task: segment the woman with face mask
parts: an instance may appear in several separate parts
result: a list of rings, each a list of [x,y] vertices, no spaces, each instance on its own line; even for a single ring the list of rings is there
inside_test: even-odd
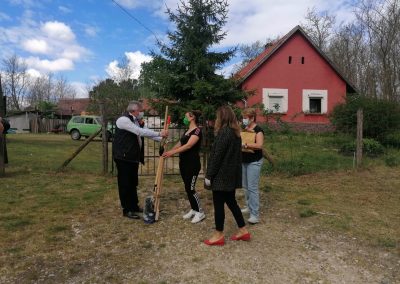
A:
[[[179,141],[171,150],[163,153],[163,157],[167,158],[175,154],[179,154],[179,167],[191,208],[189,212],[182,217],[186,220],[191,219],[191,223],[197,223],[201,221],[206,217],[201,206],[199,197],[195,190],[196,181],[201,167],[199,151],[200,150],[202,134],[201,130],[198,126],[199,118],[201,114],[197,111],[191,111],[184,114],[183,121],[184,125],[188,128]]]
[[[255,141],[252,143],[246,143],[242,144],[242,150],[248,149],[252,150],[251,152],[245,151],[242,152],[242,184],[245,191],[246,207],[242,209],[242,213],[251,213],[248,222],[251,224],[255,224],[259,222],[259,181],[261,169],[263,161],[262,149],[264,141],[264,133],[261,127],[256,124],[256,111],[252,108],[245,108],[242,113],[243,118],[242,121],[242,125],[245,131],[255,132]]]

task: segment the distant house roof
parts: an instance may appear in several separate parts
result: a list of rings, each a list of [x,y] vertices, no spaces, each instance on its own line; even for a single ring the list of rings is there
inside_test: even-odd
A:
[[[86,111],[88,106],[90,102],[90,98],[76,98],[74,99],[60,99],[57,105],[57,109],[56,114],[61,115],[78,115]]]
[[[295,34],[298,32],[304,36],[318,53],[321,57],[325,59],[332,68],[338,75],[342,79],[346,82],[347,86],[347,92],[352,93],[356,93],[356,88],[352,84],[342,73],[338,68],[327,56],[320,48],[315,45],[311,39],[306,33],[300,26],[297,26],[288,33],[280,39],[273,43],[269,45],[267,45],[265,49],[262,53],[252,60],[240,70],[236,73],[235,77],[239,79],[240,85],[255,71],[266,61],[282,46]]]

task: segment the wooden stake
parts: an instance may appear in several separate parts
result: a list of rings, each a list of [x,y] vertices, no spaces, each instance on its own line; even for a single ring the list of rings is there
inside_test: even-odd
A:
[[[153,194],[154,200],[155,220],[158,221],[159,215],[160,196],[162,188],[163,175],[164,167],[164,157],[160,156],[157,170]],[[167,105],[166,107],[164,123],[164,130],[167,130],[169,126],[168,107]],[[163,138],[160,144],[160,147],[164,147],[166,138]]]
[[[358,169],[361,166],[362,162],[363,141],[363,110],[361,109],[360,108],[357,112],[357,136],[356,155],[356,165]]]
[[[59,172],[63,170],[80,152],[102,131],[102,128],[100,128],[97,132],[91,135],[76,151],[66,160],[64,162],[58,169],[57,172]]]

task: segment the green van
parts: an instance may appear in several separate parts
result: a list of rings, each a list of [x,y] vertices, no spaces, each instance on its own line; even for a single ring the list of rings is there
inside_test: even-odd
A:
[[[101,117],[92,115],[83,115],[81,116],[73,116],[70,120],[67,125],[67,132],[70,133],[72,140],[79,140],[83,136],[87,138],[98,131],[101,127]],[[107,128],[107,137],[109,141],[112,137],[112,126],[109,124]]]

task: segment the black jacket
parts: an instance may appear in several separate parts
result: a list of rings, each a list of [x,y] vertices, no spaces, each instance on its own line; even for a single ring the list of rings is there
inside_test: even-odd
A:
[[[232,191],[238,188],[242,187],[241,142],[241,138],[236,135],[233,129],[229,127],[222,127],[219,131],[213,143],[208,162],[206,178],[211,179],[211,190],[218,191]]]
[[[134,163],[144,162],[144,140],[142,136],[142,148],[141,150],[138,140],[138,136],[131,132],[116,127],[115,134],[113,140],[113,156],[115,160],[122,160],[128,162],[136,162]],[[133,123],[133,117],[127,113],[122,116],[128,117]]]

